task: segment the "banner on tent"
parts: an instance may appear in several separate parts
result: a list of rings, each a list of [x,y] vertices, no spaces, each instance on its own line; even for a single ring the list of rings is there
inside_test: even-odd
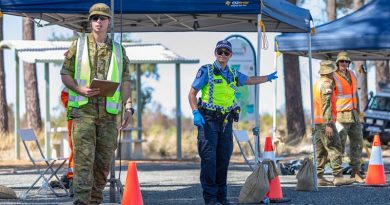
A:
[[[229,66],[246,75],[251,76],[255,76],[256,64],[256,56],[254,48],[248,39],[240,35],[234,35],[226,38],[232,45],[233,51],[233,55],[229,62]],[[236,98],[238,103],[241,108],[240,121],[247,121],[254,120],[255,100],[255,86],[240,86],[236,94]]]

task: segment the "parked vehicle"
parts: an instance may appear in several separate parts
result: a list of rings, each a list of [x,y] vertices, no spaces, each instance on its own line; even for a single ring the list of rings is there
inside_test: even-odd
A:
[[[376,93],[375,96],[371,91],[370,94],[369,102],[364,112],[363,135],[364,138],[371,142],[372,142],[373,138],[375,134],[379,134],[381,139],[381,144],[387,144],[390,140],[390,84],[386,84],[381,86],[381,91]]]

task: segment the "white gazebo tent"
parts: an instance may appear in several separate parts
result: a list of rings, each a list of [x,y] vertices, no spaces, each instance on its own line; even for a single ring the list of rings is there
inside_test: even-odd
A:
[[[11,49],[14,51],[16,64],[15,67],[16,76],[15,83],[16,94],[15,101],[16,106],[15,111],[15,157],[20,160],[20,140],[17,136],[17,131],[20,127],[20,102],[19,83],[20,79],[19,64],[20,60],[29,63],[44,63],[45,77],[45,108],[46,112],[45,121],[45,155],[51,157],[50,118],[50,94],[49,63],[62,63],[64,59],[64,54],[70,46],[71,41],[36,41],[16,40],[0,41],[0,49]],[[160,44],[123,43],[127,55],[131,63],[135,65],[137,75],[136,86],[137,99],[141,99],[141,81],[140,70],[141,64],[175,64],[176,96],[176,111],[177,133],[177,158],[181,160],[181,114],[180,91],[180,64],[194,64],[199,63],[199,59],[187,59],[179,55]],[[137,142],[141,142],[142,134],[142,120],[141,112],[137,112],[137,127],[129,129],[137,131]],[[137,100],[137,108],[141,107],[141,101]]]

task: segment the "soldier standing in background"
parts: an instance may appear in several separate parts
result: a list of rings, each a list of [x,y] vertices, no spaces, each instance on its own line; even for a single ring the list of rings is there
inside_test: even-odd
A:
[[[313,85],[314,103],[314,120],[315,124],[316,146],[317,151],[316,155],[317,165],[317,182],[319,186],[329,186],[333,185],[338,186],[352,184],[355,180],[343,178],[341,163],[342,165],[341,145],[339,136],[335,126],[336,118],[336,112],[335,108],[336,104],[336,97],[334,91],[333,73],[337,69],[335,65],[332,61],[323,61],[320,65],[320,69],[319,73],[321,76],[319,80]],[[324,169],[329,157],[330,163],[334,177],[333,183],[324,178]]]
[[[107,182],[107,178],[110,168],[110,164],[117,146],[118,127],[117,126],[117,115],[121,114],[123,104],[125,108],[123,122],[119,129],[125,128],[128,124],[134,111],[132,107],[129,68],[129,61],[122,46],[110,39],[107,34],[109,24],[111,20],[110,9],[106,4],[98,3],[91,6],[89,13],[89,19],[91,26],[92,33],[73,42],[65,58],[64,64],[61,73],[62,81],[69,90],[69,99],[68,106],[72,108],[68,110],[68,115],[73,121],[72,132],[74,152],[74,177],[73,181],[74,195],[74,203],[79,205],[100,204],[103,200],[103,190]],[[100,93],[99,89],[88,88],[93,78],[108,80],[121,83],[121,87],[117,89],[113,97],[97,97]]]
[[[364,183],[366,178],[360,173],[361,164],[360,159],[362,155],[363,140],[362,127],[359,117],[360,110],[359,109],[359,100],[357,90],[357,79],[354,73],[348,69],[351,62],[351,60],[346,52],[340,52],[337,57],[336,64],[338,69],[334,74],[334,79],[336,87],[335,91],[337,100],[336,102],[337,112],[337,121],[341,124],[342,128],[339,133],[342,147],[342,153],[344,155],[347,136],[349,137],[350,145],[350,167],[352,168],[351,177],[357,181],[355,182]]]

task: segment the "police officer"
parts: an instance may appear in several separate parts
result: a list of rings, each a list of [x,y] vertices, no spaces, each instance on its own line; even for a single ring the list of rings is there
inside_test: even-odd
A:
[[[74,204],[100,204],[103,200],[103,190],[107,182],[107,177],[110,169],[110,163],[117,145],[118,128],[117,125],[117,115],[121,114],[123,104],[125,108],[124,120],[119,129],[125,128],[128,124],[134,111],[132,107],[130,91],[129,61],[122,46],[110,39],[107,34],[108,27],[111,20],[110,9],[106,4],[98,3],[91,6],[89,13],[89,19],[92,32],[85,37],[81,37],[77,40],[73,42],[66,56],[61,72],[62,81],[69,89],[69,98],[68,107],[72,107],[68,111],[68,115],[73,121],[72,133],[74,150],[74,178],[73,182],[74,194]],[[93,78],[109,80],[121,83],[121,87],[117,89],[113,97],[99,97],[100,90],[96,88],[88,88]]]
[[[321,186],[326,186],[333,185],[338,186],[351,184],[355,181],[343,177],[341,164],[342,160],[340,139],[335,126],[336,118],[335,105],[336,107],[336,97],[334,93],[333,73],[336,69],[335,64],[331,61],[324,61],[320,63],[320,69],[319,73],[321,76],[319,80],[313,85],[314,103],[314,116],[316,140],[316,147],[317,151],[316,155],[317,165],[317,183]],[[333,183],[324,178],[324,169],[329,157],[330,163],[334,177]]]
[[[361,163],[360,159],[362,155],[363,140],[362,127],[359,118],[360,109],[359,108],[359,100],[357,90],[357,79],[354,73],[348,69],[351,62],[351,60],[346,52],[340,52],[337,57],[336,62],[338,68],[334,75],[334,78],[336,86],[336,96],[337,100],[336,104],[337,110],[337,121],[341,124],[342,128],[339,133],[342,147],[342,154],[344,153],[347,136],[349,136],[350,146],[350,166],[352,169],[351,178],[355,178],[356,182],[362,183],[366,182],[364,176],[360,173]]]
[[[233,118],[238,121],[239,108],[236,103],[235,98],[235,94],[238,86],[258,84],[273,80],[277,78],[276,72],[266,76],[255,76],[249,77],[226,65],[233,54],[231,43],[225,40],[217,42],[214,52],[216,59],[213,64],[204,65],[198,71],[188,96],[190,105],[193,111],[194,119],[194,123],[198,128],[198,150],[201,160],[201,165],[200,180],[203,191],[203,196],[205,204],[224,204],[222,205],[230,204],[227,199],[227,172],[229,163],[233,148],[232,131],[232,124]],[[196,96],[200,89],[202,94],[198,103]]]

